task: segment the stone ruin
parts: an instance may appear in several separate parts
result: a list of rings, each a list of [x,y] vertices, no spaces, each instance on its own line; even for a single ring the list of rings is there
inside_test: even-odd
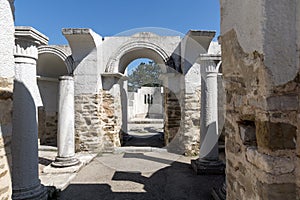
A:
[[[31,27],[14,27],[14,7],[13,0],[1,0],[0,5],[0,171],[0,199],[47,199],[47,191],[40,183],[38,175],[38,142],[65,147],[64,142],[70,144],[66,150],[59,149],[56,165],[71,165],[77,162],[73,157],[76,151],[107,152],[120,145],[120,135],[126,131],[127,117],[123,108],[126,93],[124,71],[131,60],[145,56],[165,66],[164,77],[164,121],[165,143],[169,151],[188,155],[200,152],[199,158],[191,163],[194,168],[201,171],[204,162],[218,163],[215,146],[206,153],[204,135],[225,132],[226,172],[226,187],[220,190],[227,193],[227,199],[300,199],[300,155],[299,90],[300,2],[295,0],[281,1],[260,0],[256,2],[227,0],[220,1],[221,13],[221,34],[219,41],[222,46],[222,64],[220,64],[220,52],[211,41],[215,32],[203,31],[191,31],[183,38],[172,36],[159,36],[152,33],[140,33],[126,37],[111,37],[103,38],[89,29],[64,29],[63,33],[69,42],[69,46],[47,46],[48,38]],[[218,73],[222,72],[226,98],[218,102],[216,98],[219,86]],[[67,125],[74,128],[74,134],[68,136],[67,141],[56,140],[56,133],[67,134],[63,131]],[[74,107],[69,107],[59,96],[66,91],[68,95],[66,102],[74,102]],[[62,114],[66,112],[75,114],[73,120]],[[223,121],[220,111],[223,107],[227,111]],[[74,85],[74,95],[69,94]],[[225,120],[224,129],[219,125]]]

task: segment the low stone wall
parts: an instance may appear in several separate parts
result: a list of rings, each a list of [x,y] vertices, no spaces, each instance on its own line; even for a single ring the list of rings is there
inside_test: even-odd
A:
[[[12,79],[0,78],[0,199],[10,199],[11,197],[12,186],[11,183],[11,159],[12,161],[11,152],[11,147],[12,125],[12,91],[13,86]]]
[[[297,130],[299,135],[299,121],[299,75],[293,80],[285,84],[278,86],[274,86],[270,80],[270,74],[264,64],[264,56],[257,52],[249,53],[245,53],[239,44],[235,31],[231,30],[222,36],[223,70],[227,94],[226,103],[226,120],[225,124],[226,140],[226,153],[227,199],[255,199],[277,200],[286,199],[296,199],[296,173],[300,171],[297,169],[296,146]]]

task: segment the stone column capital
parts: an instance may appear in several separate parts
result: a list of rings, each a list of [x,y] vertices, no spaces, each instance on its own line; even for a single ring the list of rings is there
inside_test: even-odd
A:
[[[219,56],[212,55],[208,54],[202,54],[200,58],[201,70],[201,74],[205,75],[206,76],[218,76],[216,75],[220,72],[219,71],[220,64],[217,64],[216,66],[216,61],[219,61],[219,63],[220,63],[219,59],[220,59]]]
[[[48,43],[48,38],[44,35],[32,27],[18,26],[16,27],[15,28],[15,47],[14,51],[15,61],[17,63],[30,63],[35,64],[38,57],[38,51],[37,47],[41,45],[47,45]]]

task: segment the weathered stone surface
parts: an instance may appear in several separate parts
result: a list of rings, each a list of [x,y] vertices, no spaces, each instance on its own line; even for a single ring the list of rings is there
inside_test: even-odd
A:
[[[75,96],[75,143],[76,151],[98,151],[103,148],[101,142],[102,138],[101,136],[100,115],[100,111],[99,104],[102,98],[98,95],[87,94],[85,95]],[[91,117],[96,118],[96,123],[91,123]]]
[[[261,153],[260,154],[256,148],[247,148],[246,155],[247,161],[251,163],[261,170],[271,174],[278,175],[284,174],[291,173],[294,171],[295,167],[293,158],[285,157],[279,157],[271,156]]]
[[[120,127],[117,123],[117,117],[119,117],[115,115],[114,101],[114,97],[106,91],[100,91],[98,95],[89,94],[81,95],[75,97],[75,142],[77,151],[84,151],[99,152],[112,151],[113,148],[121,145],[119,133],[120,133]]]
[[[200,112],[201,102],[200,104],[201,98],[201,91],[199,87],[195,90],[194,94],[185,93],[185,95],[184,114],[183,119],[181,123],[181,127],[184,134],[185,139],[182,140],[184,146],[185,152],[184,150],[184,155],[191,156],[197,155],[199,154],[200,144]]]
[[[298,100],[298,95],[290,95],[288,96],[274,96],[267,98],[268,108],[268,110],[281,110],[279,111],[297,110],[299,105],[298,106],[299,98]]]
[[[226,134],[227,186],[227,199],[299,199],[295,183],[299,182],[298,165],[295,156],[295,150],[299,148],[299,81],[298,75],[299,71],[299,63],[295,58],[299,57],[299,52],[295,55],[296,40],[294,34],[299,35],[299,21],[298,25],[298,31],[295,30],[295,16],[299,9],[293,7],[300,4],[295,1],[289,1],[289,5],[283,2],[265,1],[256,2],[227,0],[221,2],[221,21],[222,67],[226,90],[226,114],[225,130]],[[287,38],[287,43],[280,45],[280,38]],[[247,20],[254,17],[255,20]]]
[[[257,121],[256,123],[257,141],[259,148],[264,148],[272,151],[276,150],[291,149],[295,149],[296,145],[295,141],[297,128],[294,126],[290,124],[284,123],[274,123],[267,121]]]
[[[239,125],[240,131],[240,133],[241,139],[244,145],[256,146],[257,145],[256,138],[256,131],[254,123],[254,122],[249,121],[252,123],[247,123],[241,124]]]
[[[11,154],[10,150],[11,146],[11,138],[9,137],[0,137],[0,198],[3,199],[10,199],[11,195],[12,188],[11,183],[11,167],[10,169],[11,163]]]
[[[274,184],[266,184],[261,182],[257,182],[257,186],[259,195],[261,199],[268,200],[273,200],[292,199],[290,200],[296,199],[296,191],[295,184],[290,183]]]

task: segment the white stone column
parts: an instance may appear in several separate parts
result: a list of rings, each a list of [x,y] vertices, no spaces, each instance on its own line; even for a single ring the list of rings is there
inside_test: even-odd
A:
[[[201,60],[201,114],[200,137],[200,152],[199,159],[192,161],[192,166],[197,173],[198,174],[220,174],[224,173],[224,166],[223,162],[219,160],[218,143],[219,134],[218,131],[218,81],[217,81],[219,66],[214,63],[214,57],[210,57],[209,55],[202,55]]]
[[[52,164],[52,166],[57,167],[66,167],[73,166],[79,163],[78,159],[75,156],[75,131],[74,116],[75,118],[74,109],[74,82],[73,77],[69,76],[60,76],[59,81],[58,111],[58,122],[57,137],[58,155],[55,160]]]
[[[13,124],[12,147],[12,178],[13,194],[12,199],[40,200],[47,199],[47,191],[41,184],[39,179],[38,164],[38,139],[37,106],[39,106],[41,102],[37,85],[36,76],[36,61],[38,57],[38,52],[37,47],[42,44],[47,44],[48,38],[31,27],[16,27],[15,34],[15,40],[16,44],[15,51],[15,73],[13,103]]]

